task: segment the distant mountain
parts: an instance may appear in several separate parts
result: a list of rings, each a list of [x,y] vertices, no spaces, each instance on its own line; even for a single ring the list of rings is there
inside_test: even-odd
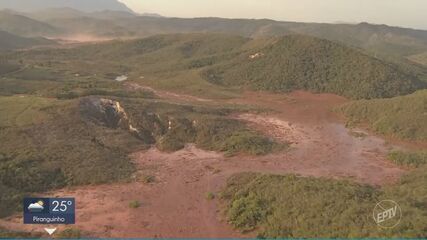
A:
[[[89,13],[78,9],[73,9],[67,6],[58,8],[43,9],[29,13],[20,14],[32,19],[54,27],[57,31],[55,36],[61,35],[66,36],[78,34],[89,34],[95,37],[122,38],[137,38],[151,36],[159,34],[204,32],[232,34],[253,38],[260,38],[300,34],[321,38],[342,43],[346,45],[365,49],[380,57],[391,55],[401,57],[405,57],[422,53],[427,51],[427,31],[364,23],[356,24],[329,24],[311,23],[283,22],[264,19],[255,20],[251,19],[196,18],[192,19],[162,17],[156,14],[146,14],[138,15],[128,10],[113,8],[117,10],[105,9],[98,9],[94,12]],[[24,29],[31,25],[24,22],[20,25],[10,20],[1,19],[2,29],[19,35],[15,28]],[[41,36],[53,36],[52,31],[46,33],[42,31],[35,31]],[[95,0],[86,0],[87,5]],[[23,33],[28,34],[33,27]],[[68,1],[76,3],[80,1]],[[65,1],[59,0],[58,3]]]
[[[120,11],[133,12],[126,5],[116,0],[0,0],[0,9],[12,9],[18,11],[28,12],[37,11],[50,8],[62,8],[66,7],[75,9],[86,12],[91,12],[107,10],[116,11]]]
[[[141,15],[141,16],[150,17],[154,17],[163,18],[163,16],[159,14],[155,13],[144,13],[142,14]]]
[[[38,21],[22,15],[9,11],[0,11],[0,30],[6,31],[17,35],[30,37],[33,36],[49,36],[58,34],[62,31],[44,22]]]
[[[345,44],[366,49],[380,55],[386,55],[407,56],[427,51],[427,31],[401,28],[382,25],[375,25],[366,23],[356,24],[325,24],[309,23],[281,22],[265,19],[258,20],[242,19],[200,18],[190,19],[141,16],[133,16],[135,17],[118,18],[114,18],[114,25],[120,26],[122,33],[124,28],[130,32],[134,33],[134,37],[145,37],[160,34],[173,33],[211,32],[233,34],[254,38],[259,38],[275,36],[280,36],[292,34],[303,34],[334,41],[338,41]],[[100,17],[94,15],[89,17],[96,18]]]
[[[99,38],[118,38],[134,36],[136,34],[128,29],[116,24],[114,20],[110,19],[106,19],[89,17],[81,17],[77,18],[68,18],[56,19],[55,21],[51,21],[51,24],[55,27],[63,30],[64,34],[63,34],[57,38],[73,38],[73,36],[84,35],[93,37],[94,39]]]
[[[72,8],[64,7],[62,8],[49,8],[35,11],[31,12],[21,13],[20,14],[39,21],[47,21],[55,19],[66,19],[75,18],[86,17],[90,14]]]
[[[0,31],[0,50],[13,50],[17,49],[28,48],[38,46],[45,46],[55,44],[55,42],[47,39],[41,38],[27,38],[18,36],[4,31]]]
[[[90,18],[99,19],[112,20],[120,18],[133,18],[137,16],[136,14],[131,12],[125,11],[119,11],[105,10],[93,12],[89,13],[80,11],[72,8],[65,7],[63,8],[52,8],[26,13],[20,13],[28,17],[41,21],[51,22],[56,20],[67,19],[73,19],[77,20],[79,18]]]

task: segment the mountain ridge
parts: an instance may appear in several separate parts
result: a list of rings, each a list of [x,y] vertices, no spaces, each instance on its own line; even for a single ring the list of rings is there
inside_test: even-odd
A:
[[[63,0],[33,0],[29,1],[23,0],[2,0],[0,3],[0,9],[12,9],[18,11],[28,12],[41,10],[49,8],[55,8],[68,7],[76,9],[81,11],[88,12],[92,12],[106,10],[133,12],[132,10],[123,3],[119,1],[115,0],[75,0],[71,1]]]
[[[301,34],[343,43],[349,45],[365,49],[379,55],[392,55],[400,57],[406,57],[427,51],[427,31],[368,23],[350,24],[308,23],[278,21],[267,19],[231,19],[210,17],[198,18],[171,18],[148,14],[137,14],[128,11],[104,10],[99,9],[92,13],[62,7],[58,9],[46,9],[30,13],[20,13],[25,16],[55,27],[60,30],[66,35],[78,34],[79,29],[84,29],[84,34],[110,38],[140,38],[160,34],[206,32],[232,34],[253,38],[280,36],[292,34]],[[36,32],[32,35],[48,37],[57,37],[57,33],[48,35]],[[2,25],[14,24],[3,19]],[[0,29],[18,34],[8,29],[2,29],[0,24]]]

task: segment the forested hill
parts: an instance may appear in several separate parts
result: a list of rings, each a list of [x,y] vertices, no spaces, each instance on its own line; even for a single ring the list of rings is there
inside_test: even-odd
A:
[[[228,86],[247,86],[253,89],[285,92],[297,89],[303,89],[318,92],[330,92],[356,99],[361,98],[381,98],[407,94],[425,86],[413,73],[403,71],[393,64],[385,62],[372,56],[366,54],[359,50],[344,46],[330,41],[302,35],[291,35],[284,37],[279,37],[262,44],[257,41],[259,47],[248,50],[234,58],[211,67],[205,71],[205,77],[212,83]]]

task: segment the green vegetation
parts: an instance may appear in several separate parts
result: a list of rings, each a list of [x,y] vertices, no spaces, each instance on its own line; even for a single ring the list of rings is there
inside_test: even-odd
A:
[[[82,236],[81,230],[73,228],[69,228],[62,231],[57,234],[56,235],[57,238],[64,239],[80,239]]]
[[[157,103],[142,101],[138,99],[127,99],[122,103],[128,111],[135,127],[141,129],[141,134],[144,135],[147,142],[155,143],[160,150],[168,152],[172,152],[182,149],[186,144],[191,143],[202,149],[224,152],[228,155],[234,155],[240,153],[254,155],[261,155],[280,150],[286,147],[282,144],[279,144],[255,131],[250,130],[243,124],[239,121],[231,119],[226,115],[234,111],[240,111],[240,109],[219,108],[205,107],[186,105],[177,105],[166,103]]]
[[[146,184],[154,183],[156,180],[155,176],[151,175],[143,175],[142,178],[142,182]]]
[[[96,105],[98,97],[64,100],[26,95],[16,96],[0,97],[0,139],[2,143],[0,147],[0,210],[1,217],[9,215],[19,208],[22,197],[35,193],[75,185],[96,184],[129,180],[135,169],[127,154],[137,150],[147,148],[155,143],[163,151],[175,151],[183,148],[186,143],[194,143],[201,148],[226,152],[230,154],[244,153],[251,154],[263,154],[273,150],[276,143],[248,129],[238,121],[228,119],[227,115],[236,109],[171,104],[142,98],[121,98],[110,96],[108,97],[120,102],[126,112],[119,114],[99,110],[100,106]],[[129,124],[133,125],[139,132],[131,131]],[[153,182],[153,178],[149,175],[144,181]],[[91,109],[89,102],[95,104]]]
[[[129,207],[133,209],[136,209],[140,207],[141,205],[141,203],[137,200],[133,200],[135,201],[131,201],[129,204]]]
[[[401,179],[399,183],[378,189],[345,181],[299,177],[292,175],[281,176],[256,174],[240,174],[230,178],[225,189],[222,193],[222,198],[227,202],[226,215],[231,224],[242,231],[256,231],[260,237],[267,238],[306,237],[333,237],[423,237],[427,233],[425,227],[421,222],[427,222],[427,211],[425,204],[427,193],[427,155],[425,151],[415,152],[406,152],[396,151],[390,153],[389,159],[399,165],[417,168]],[[367,121],[378,132],[393,135],[397,137],[421,140],[427,140],[426,121],[427,92],[423,90],[407,96],[388,99],[358,101],[347,104],[340,109],[349,119],[350,125]],[[401,222],[397,227],[390,230],[385,230],[378,228],[372,218],[372,210],[377,202],[383,199],[391,199],[397,202],[404,211]]]
[[[155,36],[139,40],[109,42],[66,49],[43,49],[5,53],[0,58],[0,166],[0,217],[8,216],[18,209],[23,196],[73,185],[96,184],[129,180],[136,170],[128,156],[131,152],[155,145],[161,150],[169,152],[180,150],[189,143],[206,150],[220,151],[228,155],[242,154],[261,155],[286,148],[286,144],[279,144],[229,117],[230,113],[248,110],[239,107],[223,106],[172,104],[156,98],[152,92],[130,87],[113,79],[120,75],[127,75],[132,82],[209,98],[232,98],[237,96],[242,88],[285,92],[301,88],[317,92],[330,92],[354,98],[368,98],[389,97],[410,93],[426,86],[419,80],[423,72],[372,57],[357,50],[324,40],[301,36],[251,40],[247,38],[217,34],[175,34]],[[397,185],[378,189],[358,184],[327,179],[303,178],[294,175],[282,176],[243,174],[231,178],[222,196],[228,203],[227,216],[234,226],[244,231],[257,231],[261,237],[373,237],[381,236],[416,237],[425,236],[426,209],[423,204],[426,196],[425,153],[395,153],[390,154],[390,159],[401,165],[419,167]],[[418,140],[427,140],[427,90],[422,90],[410,95],[388,99],[355,101],[340,108],[351,124],[368,122],[375,131],[403,138]],[[409,212],[400,226],[389,232],[381,232],[373,223],[370,216],[374,204],[383,197],[397,201]],[[85,101],[102,98],[119,101],[125,112],[117,115],[109,109],[97,112],[99,104],[86,109]],[[78,230],[64,231],[65,237],[81,236]],[[143,175],[142,181],[149,183],[155,180],[152,174]],[[140,203],[136,201],[129,203],[129,208],[138,208]],[[214,193],[207,193],[206,199],[215,199]],[[0,230],[0,236],[14,234]],[[359,132],[353,135],[363,137]]]
[[[22,127],[34,124],[38,124],[42,123],[47,120],[52,116],[49,112],[49,109],[53,109],[57,108],[68,107],[72,102],[64,102],[53,99],[44,98],[29,96],[22,96],[14,97],[0,97],[0,112],[7,114],[0,115],[0,127],[4,128],[9,127]]]
[[[260,135],[248,129],[238,121],[234,120],[208,119],[202,119],[197,122],[196,129],[197,132],[196,141],[197,146],[205,149],[224,152],[228,155],[233,155],[237,153],[245,153],[253,155],[263,155],[280,148],[279,144],[278,144],[266,137]]]
[[[409,61],[410,60],[417,63],[422,65],[427,66],[427,52],[425,52],[423,53],[414,55],[409,57]]]
[[[14,239],[21,238],[40,238],[41,236],[41,234],[37,234],[31,233],[21,232],[5,230],[1,228],[0,229],[0,239],[5,239],[16,238]]]
[[[215,199],[215,194],[211,192],[208,192],[206,195],[206,199],[208,200],[212,200]]]
[[[400,184],[382,189],[378,189],[345,181],[287,175],[283,176],[275,175],[266,175],[249,173],[239,174],[230,178],[225,189],[222,193],[222,197],[227,203],[226,213],[230,224],[243,231],[256,231],[259,237],[266,238],[312,238],[349,238],[372,237],[423,237],[426,233],[425,227],[421,222],[427,221],[427,211],[423,204],[427,191],[425,187],[427,180],[425,173],[419,171],[414,174],[422,179],[417,179],[411,174],[401,180]],[[400,225],[390,230],[385,230],[378,227],[372,218],[372,211],[376,203],[383,199],[392,199],[399,203],[404,211]]]
[[[290,91],[298,89],[304,89],[316,92],[328,92],[357,99],[362,98],[374,98],[391,97],[411,93],[425,85],[414,75],[408,72],[403,72],[393,65],[365,54],[357,50],[332,42],[305,36],[294,35],[275,39],[265,46],[245,52],[234,59],[209,68],[205,73],[206,78],[213,83],[228,86],[248,86],[257,90],[282,91]]]
[[[1,114],[0,125],[0,138],[2,143],[0,147],[0,189],[2,193],[0,197],[1,206],[0,210],[1,216],[5,216],[17,209],[23,196],[35,192],[39,192],[71,185],[92,184],[118,181],[127,179],[135,169],[126,154],[141,147],[141,142],[133,137],[130,133],[116,129],[106,129],[86,121],[79,115],[78,104],[74,101],[64,101],[28,96],[23,97],[0,97]]]
[[[389,155],[389,159],[393,161],[395,163],[402,166],[413,167],[419,167],[427,164],[427,151],[411,152],[396,151],[392,151]]]
[[[422,81],[427,74],[422,68],[402,61],[389,61],[373,57],[359,50],[326,40],[299,35],[292,35],[283,37],[253,40],[241,37],[217,34],[184,34],[160,35],[137,40],[111,42],[68,49],[46,49],[10,54],[9,59],[16,61],[20,61],[31,67],[29,71],[33,72],[38,69],[50,69],[51,74],[60,74],[62,79],[85,81],[86,85],[95,81],[100,83],[107,79],[112,80],[117,76],[125,74],[133,81],[156,88],[208,98],[235,98],[243,88],[284,92],[301,89],[317,92],[329,92],[357,99],[391,97],[411,93],[418,89],[425,88],[427,83]],[[56,93],[61,97],[70,98],[92,94],[76,86],[76,81],[67,81],[69,88]],[[98,92],[104,89],[100,86]],[[22,77],[16,74],[16,78]]]
[[[169,33],[179,33],[202,32],[232,34],[254,38],[264,38],[274,36],[282,36],[292,34],[302,34],[339,42],[367,50],[378,55],[394,55],[403,57],[427,51],[427,44],[425,40],[427,36],[426,31],[364,23],[356,24],[329,24],[281,22],[264,19],[260,20],[242,19],[201,18],[193,19],[165,18],[140,17],[127,13],[109,12],[111,11],[98,12],[90,14],[70,9],[51,9],[31,14],[30,18],[6,11],[0,12],[0,29],[16,34],[26,36],[57,36],[61,34],[70,36],[85,33],[86,35],[103,38],[108,37],[129,37],[133,38],[145,36]]]
[[[368,123],[373,130],[379,133],[394,136],[400,138],[416,140],[427,140],[427,125],[425,124],[427,121],[427,90],[421,90],[410,95],[388,99],[366,100],[357,101],[346,104],[339,109],[348,119],[348,125],[351,125],[363,123]]]

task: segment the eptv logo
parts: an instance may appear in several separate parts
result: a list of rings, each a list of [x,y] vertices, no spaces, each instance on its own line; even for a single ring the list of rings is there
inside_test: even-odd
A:
[[[375,221],[380,227],[387,228],[392,228],[398,225],[401,219],[401,215],[402,215],[400,206],[394,201],[390,200],[384,200],[376,204],[373,213],[373,217]]]

